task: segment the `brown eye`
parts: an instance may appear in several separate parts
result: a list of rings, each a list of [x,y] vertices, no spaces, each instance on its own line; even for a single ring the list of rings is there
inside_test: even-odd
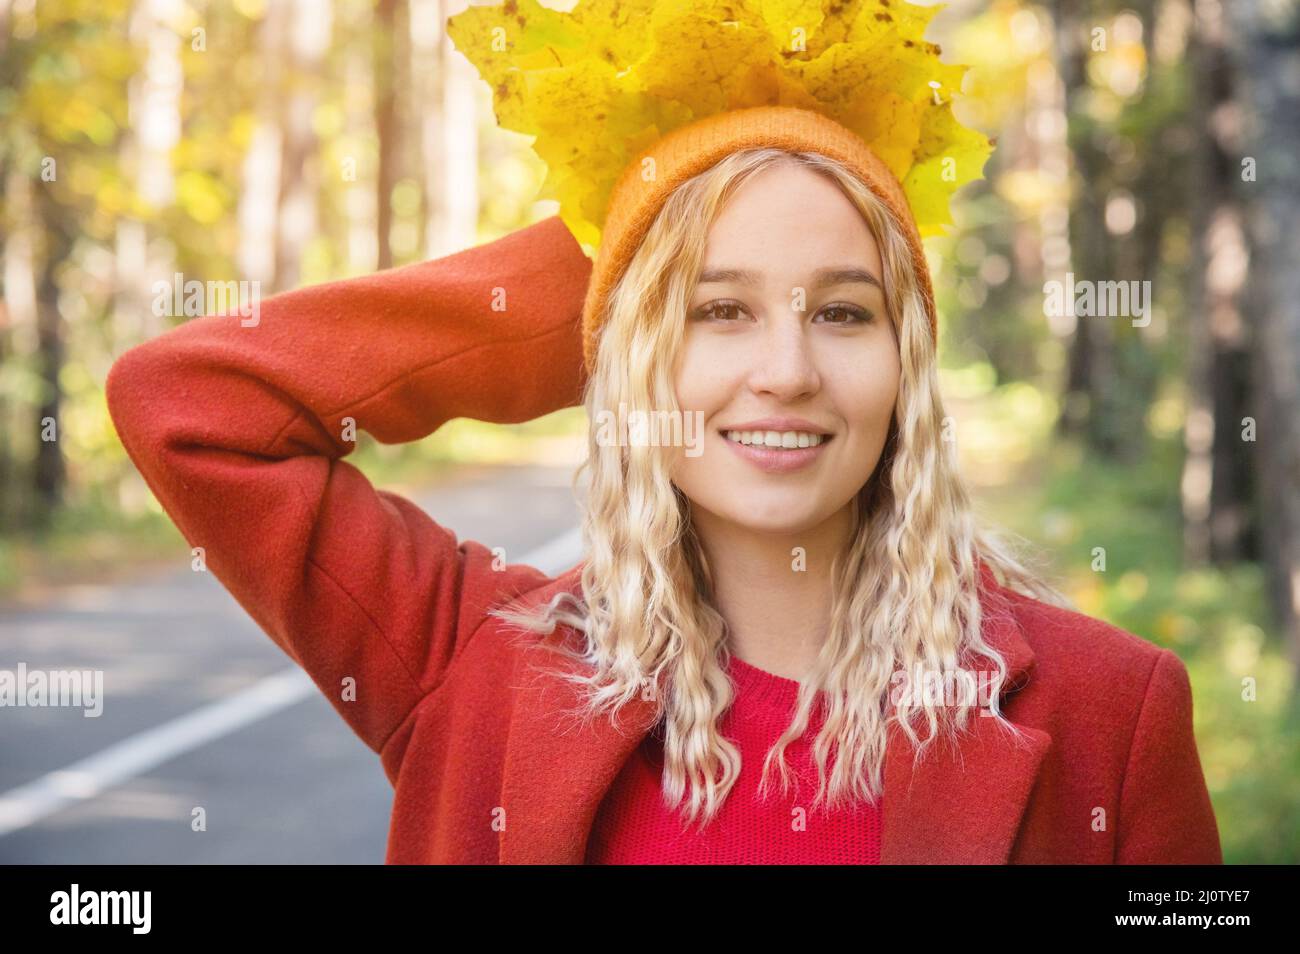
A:
[[[738,302],[730,301],[716,301],[700,307],[695,313],[696,318],[709,319],[715,319],[721,321],[732,321],[737,320],[738,316],[732,317],[733,312],[738,312],[742,307]]]
[[[872,316],[867,312],[855,306],[843,305],[831,305],[821,311],[819,315],[824,316],[829,314],[836,317],[829,319],[824,319],[824,323],[846,325],[857,323],[866,323],[870,321]]]

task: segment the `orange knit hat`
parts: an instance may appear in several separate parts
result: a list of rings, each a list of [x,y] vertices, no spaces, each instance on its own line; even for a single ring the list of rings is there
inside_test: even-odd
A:
[[[680,185],[737,150],[771,145],[793,151],[816,151],[846,164],[887,207],[907,239],[933,339],[937,341],[937,318],[929,270],[916,222],[901,185],[893,174],[858,135],[824,114],[797,107],[779,105],[750,107],[713,114],[674,129],[647,148],[628,164],[613,189],[583,308],[582,321],[584,356],[588,372],[594,367],[597,340],[605,318],[606,301],[669,195]],[[645,158],[653,158],[654,177],[647,179],[641,172]]]

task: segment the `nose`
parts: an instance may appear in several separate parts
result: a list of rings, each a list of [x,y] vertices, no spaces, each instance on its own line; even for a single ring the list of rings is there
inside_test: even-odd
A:
[[[789,305],[774,318],[764,323],[763,335],[759,347],[753,355],[749,380],[751,389],[758,393],[768,393],[783,401],[792,401],[816,392],[820,387],[820,379],[805,314],[789,309]]]

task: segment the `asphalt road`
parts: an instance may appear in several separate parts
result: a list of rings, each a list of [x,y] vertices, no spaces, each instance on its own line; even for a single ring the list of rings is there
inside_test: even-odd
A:
[[[254,625],[211,573],[194,573],[183,550],[176,571],[117,585],[68,587],[38,607],[0,610],[0,669],[104,671],[104,712],[90,719],[78,708],[0,707],[0,863],[254,863],[380,864],[384,860],[392,791],[378,760],[282,651]],[[571,546],[542,547],[573,533],[579,519],[567,469],[530,467],[465,470],[416,500],[433,518],[462,537],[505,548],[508,562],[526,561],[555,574],[579,558]],[[206,831],[191,830],[195,806],[206,813]]]

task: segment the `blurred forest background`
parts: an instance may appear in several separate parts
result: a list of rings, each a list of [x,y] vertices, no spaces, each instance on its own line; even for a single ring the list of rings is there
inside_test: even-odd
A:
[[[1193,675],[1197,735],[1229,862],[1300,861],[1300,324],[1300,4],[1295,0],[973,0],[949,4],[929,31],[948,61],[972,65],[958,115],[999,142],[982,180],[959,193],[951,235],[928,242],[942,317],[944,391],[982,514],[1044,547],[1055,579],[1079,607],[1179,653]],[[61,581],[126,574],[152,563],[189,560],[189,552],[127,460],[107,416],[102,383],[116,354],[178,321],[152,309],[156,282],[260,280],[263,294],[448,254],[555,213],[554,203],[535,200],[545,171],[524,136],[496,129],[488,87],[446,39],[441,24],[464,0],[0,0],[0,595],[19,600]],[[582,445],[583,412],[573,409],[513,428],[456,420],[425,442],[396,448],[362,441],[359,462],[376,481],[401,489],[466,460],[571,462]],[[1078,279],[1152,282],[1152,319],[1047,316],[1044,284],[1070,273]]]

